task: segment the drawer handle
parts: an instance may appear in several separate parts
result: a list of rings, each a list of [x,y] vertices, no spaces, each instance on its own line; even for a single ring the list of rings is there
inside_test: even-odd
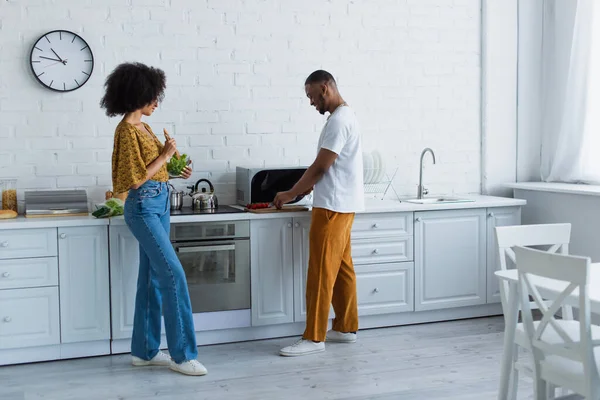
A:
[[[60,236],[61,239],[64,239],[68,236],[64,233],[61,233]]]
[[[5,317],[3,320],[4,322],[9,323],[13,320],[12,319],[11,317]]]
[[[379,250],[378,249],[374,249],[372,252],[372,254],[379,254]]]
[[[10,273],[9,272],[5,272],[1,275],[5,278],[6,278],[10,277]]]
[[[9,243],[8,241],[3,241],[5,242],[0,243],[0,247],[3,247],[4,248],[8,247]]]
[[[379,293],[379,289],[378,288],[374,288],[373,291],[373,293]]]
[[[376,222],[375,224],[373,224],[372,228],[375,229],[379,228],[379,226]]]

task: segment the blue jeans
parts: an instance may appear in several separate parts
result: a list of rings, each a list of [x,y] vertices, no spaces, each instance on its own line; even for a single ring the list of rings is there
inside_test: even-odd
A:
[[[178,363],[194,359],[198,356],[191,304],[184,270],[174,250],[169,238],[170,226],[170,207],[167,183],[149,180],[138,189],[130,190],[124,209],[124,218],[129,228],[139,243],[139,257],[140,261],[136,295],[131,354],[148,361],[158,354],[161,336],[161,308],[163,312],[168,347],[172,360]]]

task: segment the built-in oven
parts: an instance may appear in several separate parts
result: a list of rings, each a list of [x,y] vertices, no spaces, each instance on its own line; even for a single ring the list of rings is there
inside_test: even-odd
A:
[[[227,222],[177,223],[171,225],[170,239],[185,272],[187,281],[196,330],[199,331],[251,326],[250,261],[250,230],[249,221],[225,221]]]

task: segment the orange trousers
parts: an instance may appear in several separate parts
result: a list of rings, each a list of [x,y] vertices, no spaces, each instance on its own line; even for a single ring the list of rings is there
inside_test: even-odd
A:
[[[356,284],[356,279],[351,254],[351,230],[354,219],[354,213],[339,213],[319,208],[313,208],[311,225],[309,235],[309,254],[306,293],[307,316],[306,327],[303,338],[308,340],[319,341],[325,341],[329,317],[330,307],[332,304],[336,315],[333,324],[333,329],[342,332],[356,332],[358,328],[358,318]]]

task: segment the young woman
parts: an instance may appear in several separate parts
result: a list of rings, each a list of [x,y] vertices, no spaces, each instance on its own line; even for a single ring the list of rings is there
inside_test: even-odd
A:
[[[125,203],[124,218],[129,228],[138,241],[140,259],[131,350],[133,366],[161,365],[187,375],[205,375],[208,371],[197,359],[197,350],[191,305],[184,270],[169,240],[170,218],[170,208],[167,184],[169,176],[165,165],[176,151],[176,142],[171,139],[162,144],[148,125],[141,121],[143,116],[150,116],[164,96],[166,78],[163,71],[138,63],[126,63],[118,66],[108,77],[105,83],[106,92],[100,103],[108,116],[124,116],[115,131],[112,159],[113,190],[116,196],[128,193]],[[164,316],[167,340],[170,357],[159,350],[161,334],[161,311]],[[191,171],[188,166],[183,174],[184,178],[189,178]]]

